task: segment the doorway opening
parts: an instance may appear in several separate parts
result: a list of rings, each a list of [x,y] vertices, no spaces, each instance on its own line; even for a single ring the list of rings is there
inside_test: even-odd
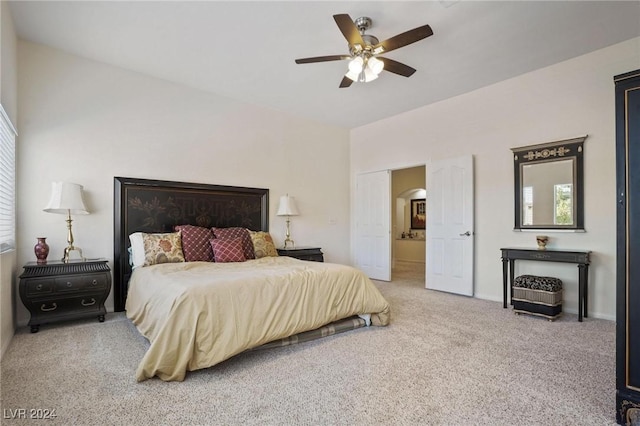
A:
[[[417,166],[403,169],[393,170],[391,174],[392,224],[392,245],[392,281],[417,276],[425,277],[426,247],[426,213],[425,209],[427,196],[426,191],[426,166]]]

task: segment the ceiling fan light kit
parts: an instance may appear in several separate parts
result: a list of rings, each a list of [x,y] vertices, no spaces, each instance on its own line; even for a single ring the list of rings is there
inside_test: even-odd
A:
[[[368,57],[364,55],[357,56],[349,62],[348,72],[344,75],[353,81],[368,82],[375,80],[382,71],[384,67],[384,63],[374,57]]]
[[[372,26],[372,20],[368,17],[359,17],[354,22],[348,14],[339,14],[333,16],[338,27],[348,42],[349,50],[349,55],[336,55],[295,59],[296,64],[300,64],[341,60],[349,60],[348,69],[339,86],[341,88],[349,87],[353,82],[369,82],[375,80],[383,70],[409,78],[416,70],[406,65],[391,59],[376,56],[405,46],[433,35],[433,32],[429,25],[421,26],[397,35],[381,42],[374,36],[364,32]]]

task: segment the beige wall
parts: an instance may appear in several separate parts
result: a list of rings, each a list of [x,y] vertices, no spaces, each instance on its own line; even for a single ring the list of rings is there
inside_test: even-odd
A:
[[[7,2],[3,0],[0,4],[0,102],[11,120],[15,126],[17,115],[17,60],[16,55],[17,43],[13,23]],[[14,307],[15,299],[13,293],[16,274],[16,251],[0,254],[0,360],[14,335]]]
[[[271,110],[260,108],[71,55],[44,46],[19,41],[20,153],[18,164],[18,264],[34,260],[33,247],[38,236],[47,237],[51,257],[61,256],[66,243],[66,227],[64,216],[42,212],[53,180],[66,180],[84,185],[90,216],[75,216],[73,224],[75,244],[83,249],[85,257],[105,257],[113,264],[113,177],[119,176],[265,188],[270,188],[270,229],[277,244],[284,240],[284,218],[275,216],[279,196],[288,193],[295,198],[301,215],[292,219],[291,233],[297,244],[321,246],[327,261],[349,263],[349,134],[347,130],[300,119]],[[18,324],[28,321],[28,312],[18,303]],[[110,311],[113,307],[112,294],[106,302]]]
[[[351,160],[352,186],[358,173],[401,168],[416,164],[416,158],[422,158],[428,167],[428,161],[473,154],[475,167],[475,297],[502,301],[502,280],[499,248],[507,246],[535,248],[535,233],[513,232],[513,166],[510,148],[576,137],[589,134],[585,147],[585,233],[544,232],[550,236],[550,247],[594,251],[590,274],[589,309],[594,316],[615,319],[615,155],[614,91],[613,76],[640,67],[640,37],[619,44],[428,106],[351,130]],[[518,272],[557,276],[565,281],[565,310],[577,313],[577,269],[574,265],[533,262],[518,262]]]

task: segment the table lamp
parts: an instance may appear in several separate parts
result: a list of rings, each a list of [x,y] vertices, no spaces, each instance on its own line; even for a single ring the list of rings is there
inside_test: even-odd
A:
[[[277,216],[286,216],[286,237],[284,243],[285,250],[289,243],[292,248],[295,247],[295,243],[290,237],[290,216],[294,216],[299,215],[295,202],[294,198],[287,194],[280,197],[279,208],[277,212]]]
[[[74,246],[74,240],[72,232],[72,223],[71,214],[89,214],[85,206],[83,199],[83,186],[78,184],[66,182],[53,182],[50,200],[47,205],[43,210],[50,213],[67,214],[67,219],[66,219],[68,231],[67,239],[68,245],[64,250],[63,262],[70,262],[70,251],[78,251],[82,260],[84,260],[81,249]]]

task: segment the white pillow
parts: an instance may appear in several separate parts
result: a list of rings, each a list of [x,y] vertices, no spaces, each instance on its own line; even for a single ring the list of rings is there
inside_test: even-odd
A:
[[[131,259],[133,269],[140,266],[143,266],[145,262],[145,254],[143,238],[143,232],[137,232],[129,235],[130,240],[132,253]]]

